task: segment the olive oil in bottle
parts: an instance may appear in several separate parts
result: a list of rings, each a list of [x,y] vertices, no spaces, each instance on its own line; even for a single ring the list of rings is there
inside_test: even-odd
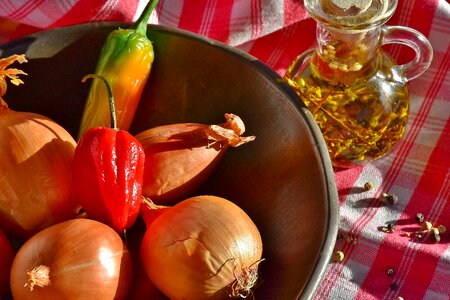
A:
[[[321,74],[327,71],[331,73],[346,72],[336,69],[317,54],[313,55],[308,65],[299,77],[288,81],[312,113],[324,136],[332,160],[336,166],[347,167],[353,164],[361,164],[380,157],[388,152],[403,135],[407,123],[409,112],[409,100],[407,86],[403,83],[392,80],[397,76],[393,72],[394,61],[384,53],[380,53],[372,64],[365,70],[355,70],[360,67],[359,62],[354,68],[353,81],[349,84],[331,81],[325,78]]]
[[[365,0],[361,1],[345,0],[304,0],[309,13],[317,22],[317,47],[299,55],[288,68],[284,77],[313,115],[327,145],[333,165],[339,167],[349,167],[366,163],[384,156],[394,147],[404,134],[409,116],[409,100],[407,82],[421,75],[428,67],[432,58],[432,49],[425,37],[415,30],[405,27],[383,25],[395,11],[397,0]],[[398,65],[383,49],[380,45],[398,43],[410,45],[416,53],[414,61],[404,65]]]

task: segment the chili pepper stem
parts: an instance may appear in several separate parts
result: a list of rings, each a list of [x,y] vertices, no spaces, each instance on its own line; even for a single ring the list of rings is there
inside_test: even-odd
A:
[[[96,79],[95,78],[102,80],[105,84],[109,95],[110,115],[111,121],[111,128],[113,129],[117,129],[117,122],[115,108],[115,104],[112,90],[110,85],[107,80],[103,77],[96,74],[87,74],[89,75],[85,75],[82,79],[82,83],[83,82],[90,78]]]
[[[139,18],[131,28],[136,30],[135,31],[143,35],[146,35],[147,26],[148,22],[150,16],[157,4],[158,4],[159,0],[150,0],[146,7],[144,8],[143,12]]]

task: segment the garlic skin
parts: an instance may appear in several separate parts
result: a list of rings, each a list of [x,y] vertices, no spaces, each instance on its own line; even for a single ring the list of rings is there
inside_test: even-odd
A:
[[[73,198],[73,191],[71,177],[71,164],[76,143],[72,136],[62,127],[48,118],[38,114],[25,112],[17,112],[3,107],[0,112],[0,225],[13,233],[22,237],[28,236],[35,232],[58,222],[74,217],[79,210]]]

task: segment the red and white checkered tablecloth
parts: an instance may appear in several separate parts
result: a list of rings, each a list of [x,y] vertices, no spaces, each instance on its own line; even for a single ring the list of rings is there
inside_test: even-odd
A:
[[[335,177],[339,193],[340,217],[339,229],[344,238],[337,241],[336,248],[343,251],[345,258],[341,263],[330,262],[323,280],[315,295],[315,299],[395,299],[400,296],[406,299],[450,299],[450,68],[450,4],[445,0],[400,0],[397,9],[389,24],[402,25],[416,29],[429,38],[434,50],[434,59],[428,71],[419,78],[410,82],[411,115],[405,135],[395,151],[383,159],[365,166],[346,170],[336,170]],[[315,22],[307,16],[302,0],[160,0],[149,22],[189,30],[229,44],[248,52],[267,64],[282,75],[295,56],[314,45],[315,39]],[[135,21],[148,0],[0,0],[0,44],[27,34],[44,29],[100,20]],[[447,226],[448,230],[439,243],[435,243],[430,240],[403,236],[400,232],[417,230],[418,225],[414,219],[417,213],[421,213],[434,224]],[[393,193],[399,196],[398,204],[392,206],[381,205],[376,199],[384,192]],[[397,223],[393,233],[389,234],[378,229],[390,222]],[[374,182],[374,188],[361,193],[361,187],[368,181]],[[403,47],[393,48],[393,55],[401,61]],[[358,239],[356,244],[347,241],[348,234]],[[387,269],[392,269],[394,273],[387,275]]]

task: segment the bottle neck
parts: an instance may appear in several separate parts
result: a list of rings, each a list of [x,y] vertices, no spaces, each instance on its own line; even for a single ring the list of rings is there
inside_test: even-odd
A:
[[[369,72],[371,73],[376,64],[375,60],[380,45],[381,27],[377,27],[366,30],[357,30],[353,31],[334,28],[330,28],[318,23],[317,26],[317,40],[318,46],[312,62],[316,65],[317,70],[325,79],[339,83],[350,84],[354,79],[364,76]]]

